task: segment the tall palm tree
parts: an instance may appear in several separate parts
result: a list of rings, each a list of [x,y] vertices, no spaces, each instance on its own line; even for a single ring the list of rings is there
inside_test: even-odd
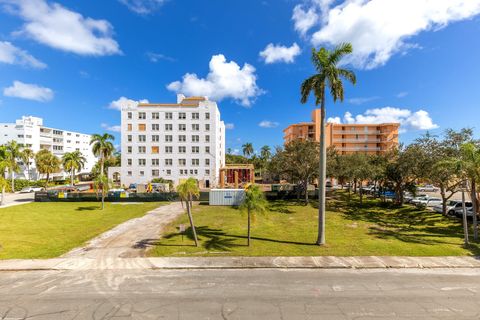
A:
[[[334,102],[338,100],[344,101],[344,94],[343,79],[355,84],[356,82],[356,76],[351,70],[345,69],[338,66],[342,58],[353,52],[352,45],[348,43],[344,43],[331,50],[324,48],[318,50],[312,49],[312,62],[316,70],[316,74],[312,75],[303,82],[301,86],[301,103],[304,104],[308,101],[309,96],[313,92],[315,99],[315,104],[321,108],[320,125],[320,156],[319,181],[319,214],[318,235],[317,244],[321,245],[325,244],[325,193],[326,171],[326,149],[325,124],[326,106],[325,108],[326,89],[329,90]]]
[[[92,135],[90,143],[92,146],[92,150],[95,156],[100,157],[100,164],[101,174],[104,174],[104,168],[105,160],[113,154],[115,150],[114,146],[112,142],[115,137],[110,134],[106,133],[102,135],[98,134]]]
[[[4,146],[0,146],[0,185],[1,193],[0,206],[3,205],[4,200],[5,196],[5,190],[8,184],[7,178],[6,180],[5,178],[5,173],[8,167],[8,162],[6,153],[6,149]]]
[[[244,145],[243,143],[242,149],[243,155],[248,158],[254,153],[254,151],[252,143],[245,143]]]
[[[263,160],[267,160],[270,159],[271,155],[271,148],[267,145],[266,145],[262,147],[260,153],[261,157]]]
[[[6,155],[8,163],[8,170],[10,174],[11,178],[11,188],[13,193],[15,190],[15,173],[20,171],[20,167],[18,164],[18,158],[19,160],[21,154],[20,150],[20,146],[17,142],[12,140],[5,145],[6,151]]]
[[[30,180],[30,167],[31,163],[30,160],[35,158],[35,154],[32,149],[28,148],[24,148],[21,152],[20,157],[27,169],[28,176],[27,180],[31,181]]]
[[[60,160],[53,154],[48,150],[43,149],[38,152],[35,157],[36,167],[40,174],[46,174],[45,188],[47,189],[50,176],[50,174],[55,173],[60,171]]]
[[[65,171],[70,172],[71,176],[71,186],[74,186],[74,182],[75,172],[76,170],[80,171],[84,166],[86,161],[86,159],[82,154],[81,152],[77,150],[77,151],[65,153],[62,158],[62,164],[65,170]]]
[[[191,210],[193,203],[193,197],[198,197],[200,193],[197,180],[191,177],[181,183],[177,187],[177,191],[182,201],[185,201],[190,224],[192,230],[195,244],[198,248],[199,245],[195,227]]]
[[[247,245],[250,246],[251,232],[251,214],[257,212],[261,213],[266,211],[266,206],[267,202],[263,193],[259,186],[254,184],[246,186],[245,193],[245,198],[243,202],[240,207],[241,211],[246,210],[248,215],[247,226]]]

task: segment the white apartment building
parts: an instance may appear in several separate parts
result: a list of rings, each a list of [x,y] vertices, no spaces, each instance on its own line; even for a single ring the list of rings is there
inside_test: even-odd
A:
[[[42,149],[47,149],[60,158],[67,152],[80,151],[86,159],[85,167],[78,174],[85,174],[90,173],[98,158],[93,155],[90,144],[91,135],[47,127],[43,125],[43,119],[31,116],[24,116],[13,123],[0,123],[0,145],[13,140],[22,145],[33,150],[36,153]],[[42,178],[37,171],[35,167],[35,162],[32,158],[30,166],[30,174],[27,170],[27,166],[21,165],[21,172],[14,175],[18,178],[28,178],[35,180]],[[64,171],[51,175],[55,179],[64,179],[70,175]]]
[[[206,97],[189,97],[179,94],[177,98],[177,103],[142,103],[123,107],[121,113],[121,135],[122,165],[119,169],[121,184],[127,186],[133,183],[147,183],[156,178],[171,179],[176,186],[181,180],[191,177],[196,178],[199,182],[201,187],[209,188],[219,185],[219,170],[225,163],[225,125],[221,119],[217,104]]]

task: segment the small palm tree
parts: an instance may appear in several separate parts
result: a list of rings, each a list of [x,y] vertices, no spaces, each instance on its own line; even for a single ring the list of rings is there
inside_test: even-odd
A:
[[[106,133],[102,135],[98,134],[92,135],[90,145],[92,145],[92,150],[95,156],[100,157],[100,174],[105,174],[104,168],[105,160],[111,156],[115,150],[114,146],[112,142],[115,137],[110,134]]]
[[[36,167],[40,174],[46,174],[45,188],[47,189],[50,176],[50,174],[60,172],[60,160],[53,154],[49,151],[44,149],[37,152],[35,157]]]
[[[30,167],[31,163],[30,160],[35,158],[35,154],[32,149],[28,148],[24,148],[21,152],[20,157],[22,161],[25,165],[26,166],[28,175],[27,180],[31,181],[30,180]]]
[[[10,174],[11,178],[11,188],[13,193],[15,190],[15,173],[20,171],[20,168],[18,164],[18,160],[20,157],[21,152],[20,151],[20,146],[17,142],[12,140],[5,145],[7,161],[8,161],[8,170]]]
[[[245,192],[245,198],[240,208],[243,212],[246,210],[248,215],[247,228],[248,232],[247,233],[247,245],[250,246],[251,224],[251,215],[257,212],[262,213],[266,211],[266,206],[267,202],[263,192],[258,185],[252,184],[246,187]]]
[[[6,180],[4,176],[6,170],[8,167],[8,162],[6,154],[6,150],[4,146],[0,146],[0,183],[1,195],[0,206],[4,204],[3,203],[5,196],[5,190],[8,184],[7,178]]]
[[[77,150],[77,151],[65,153],[62,158],[62,164],[65,170],[65,171],[70,172],[71,176],[71,186],[74,186],[74,182],[75,172],[76,170],[80,171],[84,166],[86,161],[86,159],[82,154],[81,152]]]
[[[252,143],[245,143],[242,147],[242,151],[244,156],[248,158],[254,153],[254,151]]]
[[[197,180],[193,178],[189,178],[181,183],[177,186],[177,191],[179,195],[181,200],[186,202],[186,206],[190,224],[192,231],[196,247],[200,246],[199,245],[195,227],[191,210],[193,205],[193,198],[198,197],[200,193]]]
[[[325,48],[318,50],[312,49],[312,62],[316,70],[316,73],[304,81],[301,86],[301,103],[304,104],[308,101],[309,96],[313,92],[315,99],[315,104],[321,106],[320,127],[320,163],[318,183],[319,185],[319,212],[318,235],[317,244],[321,245],[325,244],[325,199],[326,195],[325,191],[326,175],[326,149],[325,120],[326,110],[325,106],[326,90],[329,90],[334,102],[338,100],[343,101],[344,97],[343,79],[355,84],[356,82],[356,75],[350,70],[339,67],[338,64],[344,56],[353,53],[352,45],[348,43],[344,43],[339,45],[331,51]]]
[[[271,155],[271,148],[267,145],[266,145],[261,148],[260,153],[262,160],[267,161],[270,159]]]
[[[97,200],[99,191],[101,194],[101,210],[104,210],[104,206],[105,198],[107,195],[111,185],[111,181],[109,181],[107,176],[103,174],[101,174],[95,178],[94,183],[94,188],[97,195]]]

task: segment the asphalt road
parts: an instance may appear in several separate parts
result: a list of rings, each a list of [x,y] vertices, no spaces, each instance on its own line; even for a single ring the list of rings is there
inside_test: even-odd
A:
[[[5,195],[5,199],[3,204],[0,208],[6,207],[23,204],[31,202],[35,201],[34,200],[34,193],[6,193]],[[0,193],[0,197],[1,199],[1,195]]]
[[[478,319],[480,315],[480,269],[424,270],[296,270],[276,269],[258,270],[197,270],[181,271],[177,270],[57,271],[0,272],[0,319],[196,319],[330,319]]]

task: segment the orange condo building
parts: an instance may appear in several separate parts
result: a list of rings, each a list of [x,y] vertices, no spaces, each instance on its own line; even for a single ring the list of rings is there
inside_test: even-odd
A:
[[[370,154],[380,154],[398,146],[399,127],[400,123],[362,124],[346,124],[326,123],[326,141],[327,147],[334,146],[337,151],[341,154],[348,154],[360,152]],[[292,141],[298,139],[312,140],[318,142],[320,139],[320,109],[315,109],[312,113],[312,121],[293,124],[284,129],[284,143],[287,144]]]

